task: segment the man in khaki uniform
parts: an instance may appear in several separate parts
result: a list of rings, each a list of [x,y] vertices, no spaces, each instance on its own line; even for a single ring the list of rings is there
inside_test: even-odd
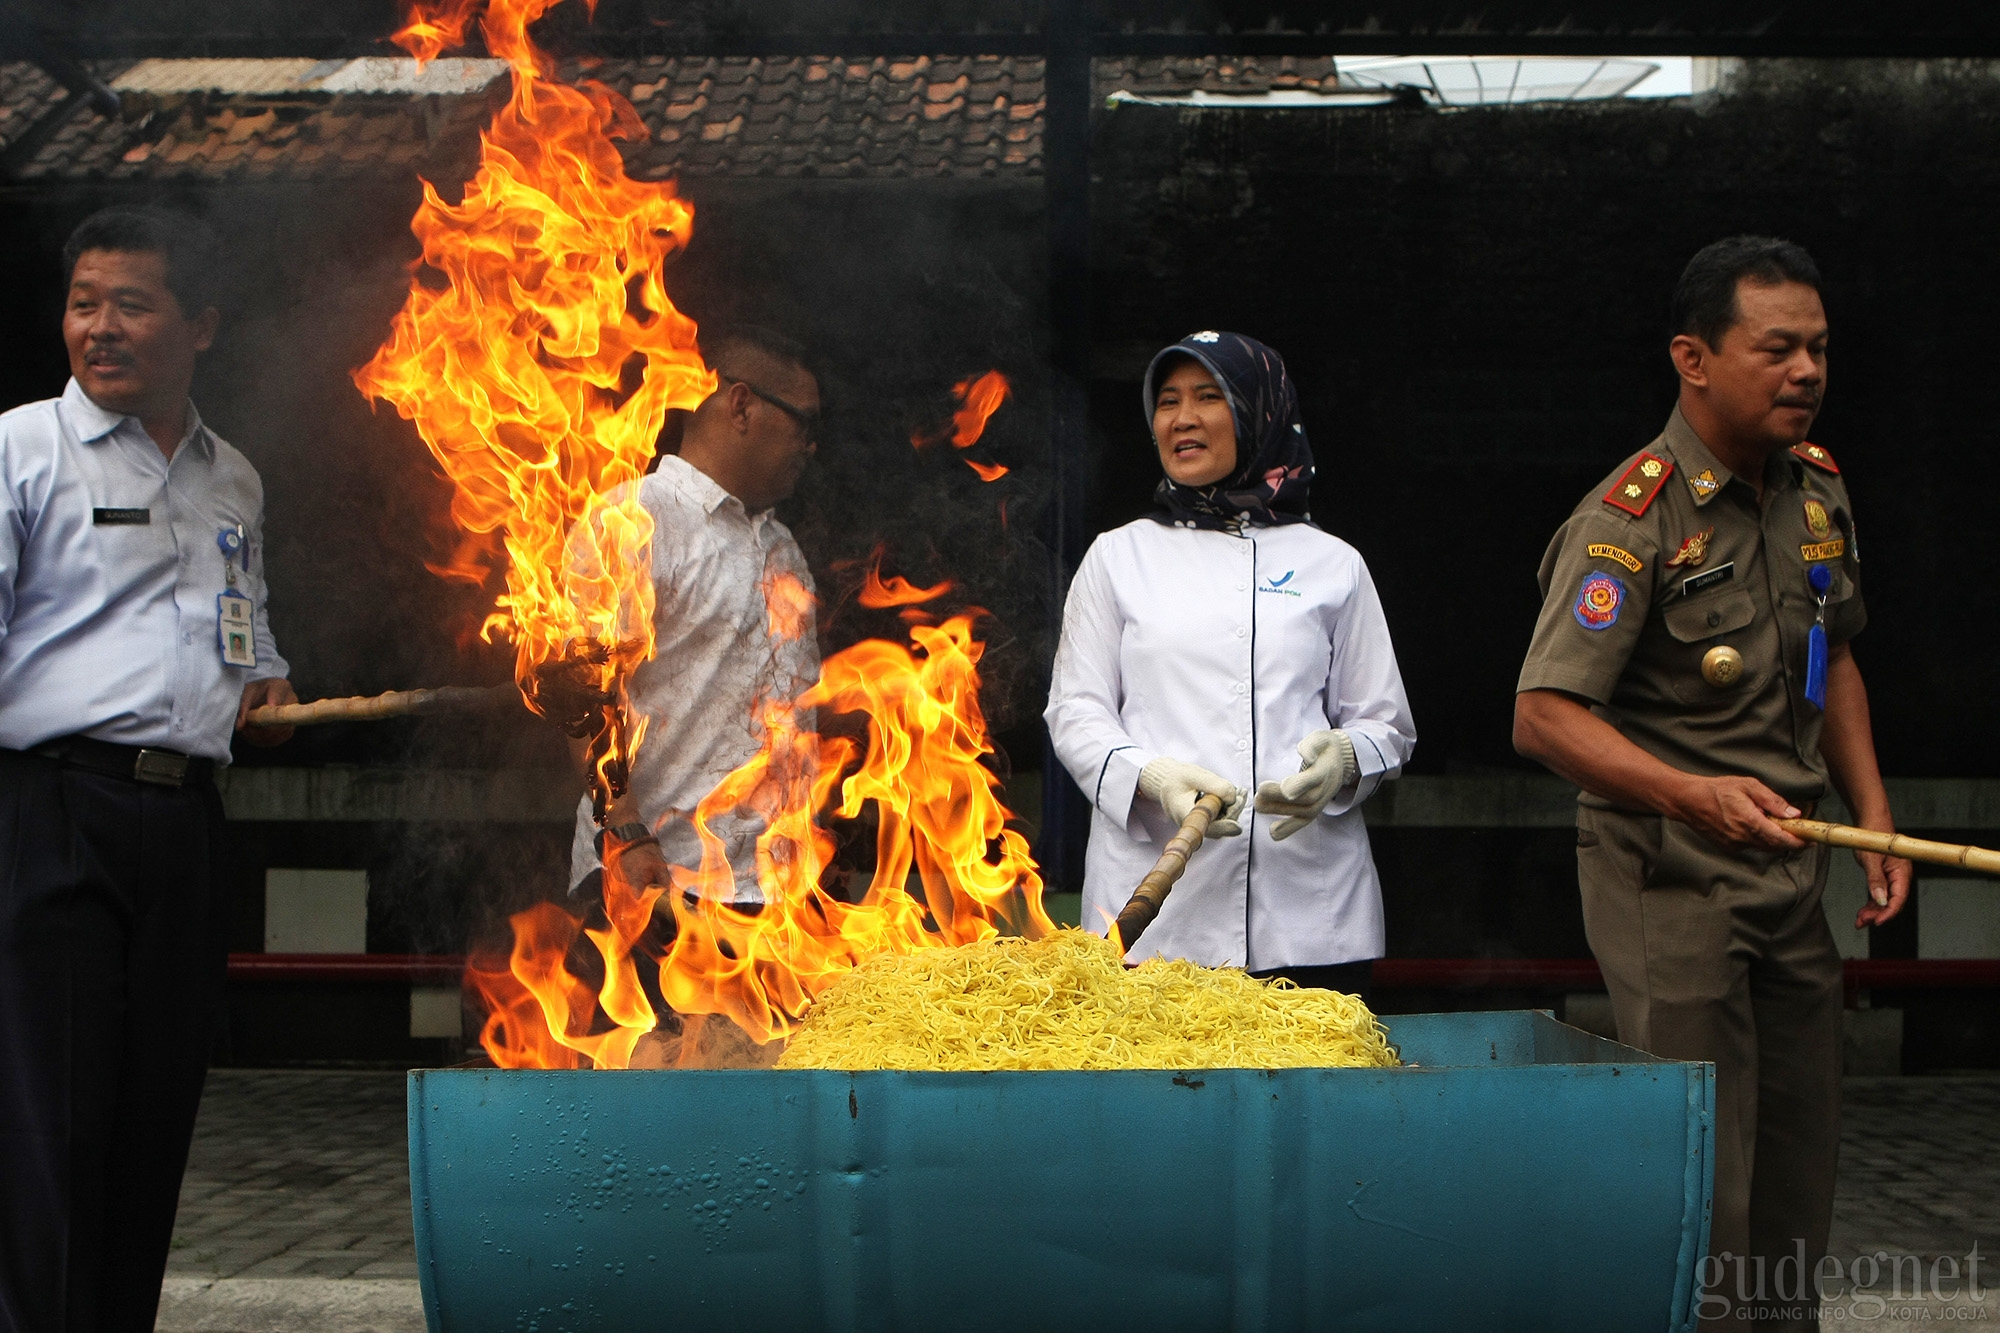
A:
[[[1706,1327],[1817,1328],[1813,1275],[1829,1231],[1838,1145],[1842,991],[1840,960],[1821,907],[1829,850],[1797,840],[1772,821],[1809,812],[1833,784],[1863,827],[1893,829],[1876,762],[1864,685],[1848,645],[1865,621],[1852,510],[1839,467],[1828,451],[1805,440],[1825,389],[1827,328],[1815,265],[1800,247],[1770,238],[1734,237],[1704,248],[1689,264],[1676,291],[1671,356],[1681,381],[1679,402],[1660,437],[1624,462],[1580,504],[1552,541],[1539,571],[1545,601],[1518,687],[1515,747],[1581,786],[1577,863],[1587,935],[1607,981],[1622,1041],[1661,1055],[1717,1064],[1715,1195],[1702,1312]],[[1856,926],[1885,922],[1900,910],[1911,884],[1909,863],[1860,853],[1872,896]]]

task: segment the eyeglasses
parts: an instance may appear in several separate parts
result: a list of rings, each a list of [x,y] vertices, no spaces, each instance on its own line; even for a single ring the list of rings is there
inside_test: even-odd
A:
[[[721,382],[741,384],[755,396],[782,411],[800,427],[807,443],[814,443],[821,423],[820,414],[816,411],[810,413],[749,381],[717,373]]]

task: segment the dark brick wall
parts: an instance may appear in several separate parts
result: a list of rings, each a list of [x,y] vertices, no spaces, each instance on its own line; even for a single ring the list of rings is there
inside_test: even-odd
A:
[[[1553,528],[1615,462],[1656,434],[1674,399],[1663,330],[1668,292],[1688,254],[1710,239],[1737,231],[1773,231],[1806,243],[1824,267],[1834,335],[1828,405],[1814,435],[1843,462],[1857,506],[1871,627],[1855,647],[1871,686],[1884,768],[1893,774],[1968,775],[1990,772],[2000,701],[1988,686],[2000,585],[1989,573],[1994,522],[1986,475],[1995,443],[1990,305],[2000,258],[1988,240],[2000,179],[2000,86],[1982,66],[1781,63],[1753,66],[1739,93],[1718,99],[1461,111],[1219,112],[1123,107],[1101,114],[1095,161],[1097,423],[1106,442],[1097,491],[1104,525],[1139,512],[1154,474],[1137,405],[1137,378],[1149,350],[1199,326],[1237,327],[1279,347],[1294,369],[1322,467],[1314,507],[1323,524],[1361,547],[1383,591],[1422,737],[1415,772],[1510,765],[1511,690],[1537,607],[1535,568]]]

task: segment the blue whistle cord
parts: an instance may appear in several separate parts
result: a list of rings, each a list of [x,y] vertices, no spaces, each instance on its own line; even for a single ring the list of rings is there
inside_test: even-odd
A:
[[[1824,711],[1828,662],[1828,646],[1825,629],[1822,624],[1816,623],[1810,628],[1808,658],[1805,688],[1805,698],[1820,710]]]
[[[1828,662],[1828,645],[1823,620],[1826,599],[1832,584],[1832,573],[1824,564],[1815,564],[1808,571],[1808,582],[1819,601],[1819,616],[1810,629],[1805,691],[1805,697],[1814,707],[1824,711]]]

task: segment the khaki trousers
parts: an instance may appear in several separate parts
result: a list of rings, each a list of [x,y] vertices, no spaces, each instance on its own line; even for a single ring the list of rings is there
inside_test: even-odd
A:
[[[1813,1272],[1827,1246],[1837,1165],[1841,1060],[1842,966],[1821,906],[1830,850],[1817,844],[1797,853],[1737,853],[1715,846],[1683,824],[1652,816],[1578,807],[1578,869],[1586,934],[1607,983],[1621,1042],[1664,1057],[1714,1062],[1716,1069],[1716,1155],[1709,1263],[1704,1265],[1703,1329],[1818,1328]]]

